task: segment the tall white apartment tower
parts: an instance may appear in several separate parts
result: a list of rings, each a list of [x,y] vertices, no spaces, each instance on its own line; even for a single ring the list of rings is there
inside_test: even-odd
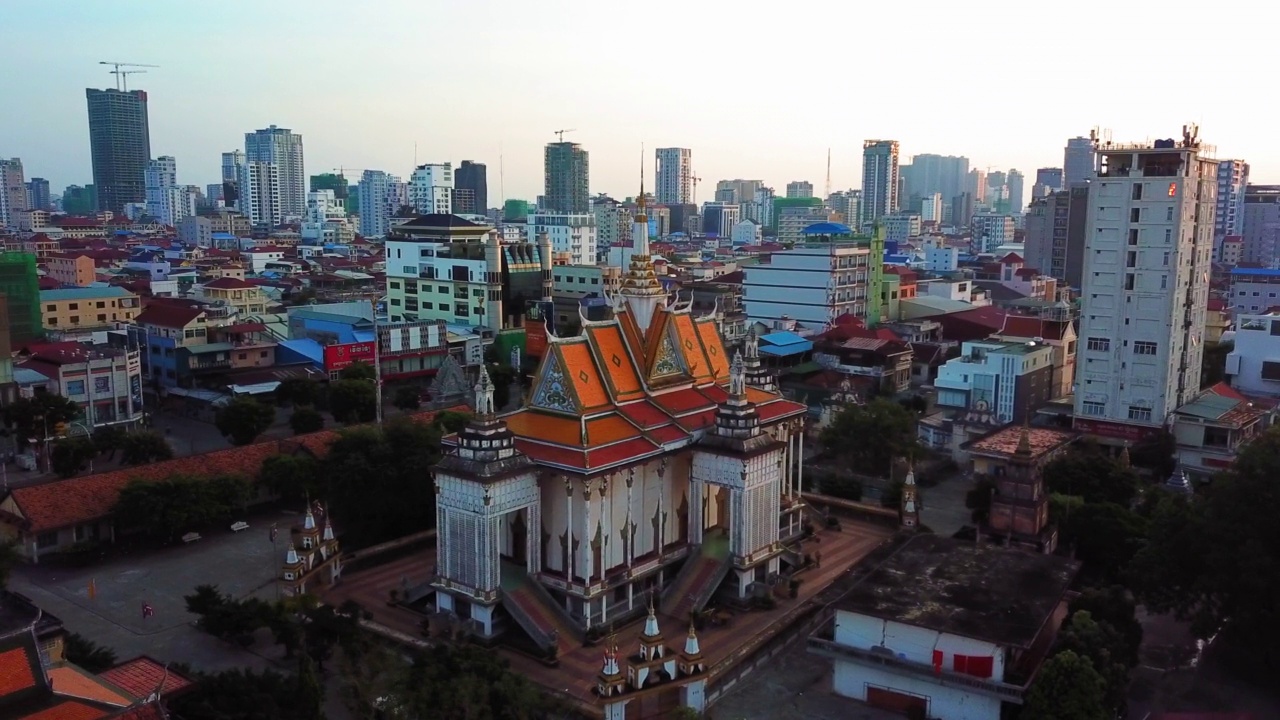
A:
[[[275,163],[267,162],[246,161],[239,166],[237,176],[237,183],[240,195],[237,205],[239,212],[246,216],[251,224],[273,226],[282,222],[284,218],[282,207],[282,193],[278,167]]]
[[[280,209],[283,217],[300,219],[305,215],[307,186],[304,165],[302,136],[274,125],[245,135],[245,161],[276,164],[279,183]]]
[[[436,164],[426,164],[418,166],[414,171],[409,181],[409,202],[418,214],[452,214],[455,183],[454,171],[450,162]]]
[[[1082,280],[1079,356],[1074,399],[1077,429],[1116,436],[1115,426],[1162,427],[1171,411],[1193,398],[1199,389],[1217,190],[1217,162],[1210,158],[1213,149],[1200,143],[1193,126],[1180,138],[1137,144],[1095,145],[1088,205]]]
[[[656,200],[659,205],[681,205],[693,203],[692,190],[691,150],[687,148],[658,148],[656,152]]]
[[[863,167],[863,207],[862,225],[873,223],[885,215],[896,213],[898,209],[899,175],[899,143],[895,140],[866,140],[864,144]]]
[[[390,221],[401,205],[407,201],[407,186],[398,177],[379,170],[364,170],[358,188],[360,215],[359,231],[362,236],[373,238],[385,236],[390,227]]]

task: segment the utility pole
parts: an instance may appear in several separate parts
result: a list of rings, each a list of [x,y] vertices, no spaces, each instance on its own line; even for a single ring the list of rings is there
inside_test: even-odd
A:
[[[376,410],[376,422],[380,428],[383,423],[383,399],[382,376],[380,345],[380,336],[376,306],[373,321],[375,334],[374,345],[375,384]]]

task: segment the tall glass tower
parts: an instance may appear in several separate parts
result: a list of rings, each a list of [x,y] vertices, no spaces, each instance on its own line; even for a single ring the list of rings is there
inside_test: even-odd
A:
[[[145,174],[151,155],[150,151],[147,94],[141,90],[86,89],[93,175],[98,200],[97,209],[121,213],[127,203],[143,203],[146,199]]]

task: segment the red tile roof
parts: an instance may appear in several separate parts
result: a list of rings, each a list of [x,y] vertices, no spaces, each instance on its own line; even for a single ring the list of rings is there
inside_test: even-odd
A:
[[[192,685],[192,681],[147,656],[141,656],[132,660],[122,663],[99,674],[99,677],[111,683],[137,697],[146,698],[158,689],[163,681],[162,695],[168,695]]]
[[[40,276],[38,279],[38,290],[49,290],[61,288],[61,284],[56,280],[48,276]]]
[[[153,702],[127,710],[121,714],[115,716],[112,720],[166,720],[166,716],[161,712],[157,703]]]
[[[181,329],[193,322],[203,311],[197,308],[188,307],[166,303],[154,303],[147,306],[135,319],[135,324],[140,326],[151,325],[168,328]]]
[[[218,289],[247,289],[256,287],[255,285],[232,277],[224,276],[211,281],[204,283],[204,287]]]
[[[0,653],[0,699],[35,686],[36,680],[32,670],[32,665],[26,646],[21,646]]]
[[[68,700],[31,714],[21,716],[15,720],[96,720],[107,716],[107,711],[81,702]]]
[[[1001,264],[1006,264],[1023,263],[1024,261],[1021,256],[1014,252],[1011,252],[999,260]]]

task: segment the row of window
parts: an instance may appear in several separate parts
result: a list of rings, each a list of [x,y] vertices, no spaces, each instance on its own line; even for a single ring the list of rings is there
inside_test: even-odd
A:
[[[1150,341],[1134,341],[1133,346],[1133,353],[1136,355],[1156,355],[1158,351],[1158,343]],[[1109,352],[1111,345],[1111,339],[1102,337],[1088,337],[1086,345],[1088,350],[1103,352]]]
[[[472,313],[483,316],[484,312],[484,307],[477,307],[473,309],[462,303],[458,303],[455,308],[449,303],[442,302],[438,304],[428,301],[419,301],[414,298],[406,298],[403,305],[407,311],[430,310],[439,310],[443,312],[452,312],[458,316],[467,316]],[[401,307],[401,300],[397,298],[390,298],[390,306]]]
[[[103,309],[107,307],[106,301],[98,301],[92,305],[98,309]],[[68,310],[79,310],[79,302],[70,302],[67,307]],[[56,304],[47,304],[45,309],[49,312],[57,312],[58,308]],[[121,307],[133,307],[133,303],[128,300],[123,300],[119,302]],[[113,300],[110,303],[110,307],[114,308],[117,307],[117,301]],[[86,303],[86,309],[88,309],[88,303]]]
[[[1098,417],[1106,415],[1106,403],[1085,401],[1081,403],[1081,415]],[[1129,420],[1144,422],[1150,422],[1152,419],[1152,410],[1148,408],[1129,406],[1127,410],[1127,415]]]
[[[588,278],[580,276],[576,278],[577,283],[586,285]],[[590,278],[590,284],[595,285],[599,285],[599,278]],[[556,274],[553,278],[554,282],[562,282],[562,277]],[[574,278],[569,278],[566,282],[572,282]]]
[[[56,316],[47,318],[47,323],[50,327],[59,325],[58,318]],[[81,321],[81,316],[70,316],[70,325],[78,325]],[[107,315],[105,314],[97,314],[97,322],[107,322]],[[111,316],[111,321],[117,321],[118,317],[116,313],[112,313]]]
[[[405,282],[403,289],[408,294],[427,293],[432,292],[430,285],[425,285],[419,288],[416,282]],[[451,291],[448,286],[436,286],[436,294],[449,294],[455,291]],[[477,288],[472,290],[472,296],[478,298],[484,297],[485,293],[484,288]],[[396,282],[391,282],[389,285],[390,289],[395,290],[401,289],[401,284]],[[465,293],[465,288],[458,288],[461,292]]]

